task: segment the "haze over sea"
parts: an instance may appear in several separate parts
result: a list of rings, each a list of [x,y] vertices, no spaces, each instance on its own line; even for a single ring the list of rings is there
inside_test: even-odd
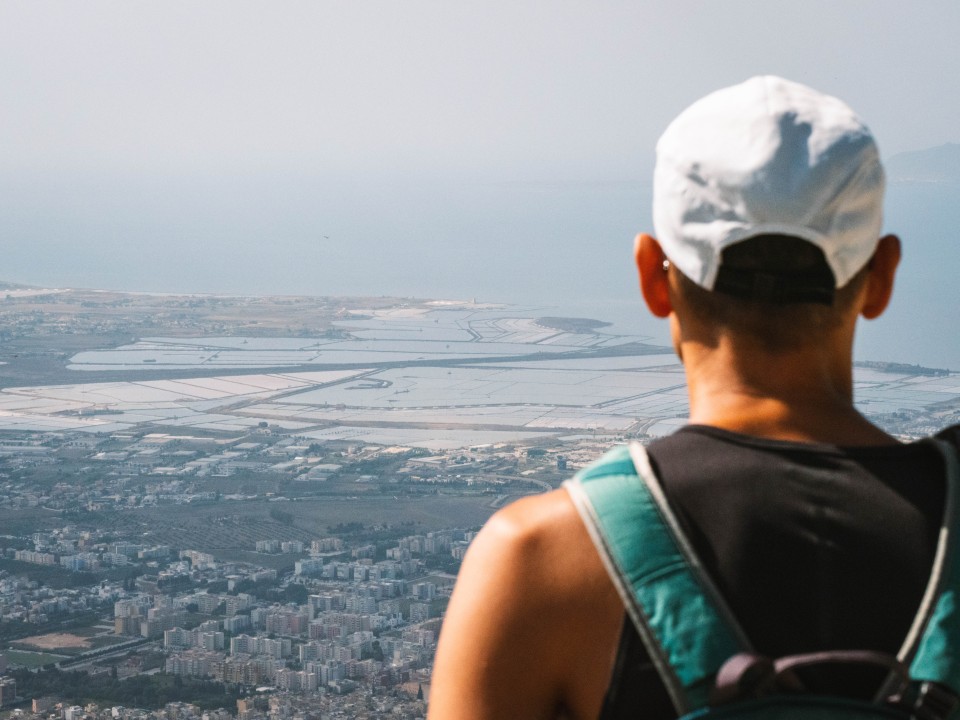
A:
[[[8,200],[0,209],[0,225],[19,240],[4,249],[2,279],[48,286],[181,293],[375,295],[462,299],[536,306],[545,315],[587,316],[614,323],[614,332],[649,336],[655,342],[667,343],[666,323],[648,317],[640,302],[631,256],[634,233],[651,229],[648,183],[444,183],[427,181],[332,184],[318,177],[259,177],[70,180],[40,186],[25,182],[1,189]],[[889,186],[885,228],[902,236],[904,258],[893,304],[883,319],[862,324],[857,353],[859,360],[885,360],[960,369],[960,333],[955,332],[960,258],[955,229],[960,226],[960,182],[893,182]]]

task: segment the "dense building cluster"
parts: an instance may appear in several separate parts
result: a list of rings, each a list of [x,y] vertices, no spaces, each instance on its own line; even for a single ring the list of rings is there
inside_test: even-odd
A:
[[[8,573],[0,581],[0,604],[7,620],[40,621],[53,612],[65,612],[78,607],[95,610],[100,618],[92,628],[103,642],[91,650],[75,654],[61,665],[82,667],[93,674],[117,667],[120,659],[108,651],[142,652],[149,647],[163,652],[162,672],[167,675],[210,680],[268,694],[242,703],[235,711],[245,718],[287,717],[293,705],[313,713],[325,708],[325,717],[363,717],[337,707],[356,704],[358,694],[371,704],[371,714],[386,706],[400,717],[421,717],[424,705],[409,688],[414,682],[422,697],[424,685],[429,690],[429,670],[439,629],[439,618],[454,576],[425,569],[424,554],[449,553],[455,544],[468,544],[474,532],[454,530],[400,537],[377,558],[377,546],[364,541],[349,543],[334,537],[318,538],[302,548],[317,553],[297,561],[288,574],[250,564],[218,562],[210,553],[122,541],[113,542],[103,551],[124,556],[130,568],[150,568],[155,573],[138,575],[129,582],[98,581],[95,594],[91,589],[57,591]],[[16,704],[18,717],[129,718],[160,717],[156,713],[112,707],[74,706],[40,699],[28,713],[12,679],[7,678],[0,691],[4,705]],[[69,527],[31,539],[39,545],[56,549],[72,545],[77,532]],[[186,704],[172,704],[163,711],[166,718],[221,717]],[[44,562],[38,550],[18,550],[8,554],[17,562],[67,569],[63,564]],[[303,602],[276,602],[240,589],[285,591],[303,597]],[[182,590],[164,590],[161,579],[185,578],[193,582]],[[31,614],[15,615],[10,608],[29,599]],[[93,547],[100,545],[94,534],[83,539]],[[202,578],[208,588],[198,588],[195,582]]]
[[[0,631],[12,668],[45,666],[125,679],[148,673],[239,688],[251,696],[220,712],[177,701],[157,711],[105,703],[74,705],[69,698],[25,692],[11,675],[0,675],[0,710],[24,718],[216,718],[236,714],[249,719],[289,717],[423,717],[430,684],[430,670],[443,611],[459,564],[478,528],[411,531],[403,525],[365,529],[349,522],[337,531],[312,536],[290,522],[289,503],[268,488],[300,489],[322,483],[334,500],[360,483],[378,482],[385,473],[403,479],[388,491],[441,483],[487,499],[492,509],[508,497],[506,473],[557,463],[552,455],[521,453],[511,447],[439,456],[394,449],[389,453],[357,446],[318,450],[264,434],[260,443],[232,442],[234,455],[224,459],[223,441],[195,442],[187,435],[76,437],[68,433],[25,434],[19,438],[8,433],[0,444],[0,482],[6,491],[0,503],[25,515],[20,531],[0,536]],[[262,521],[222,511],[214,520],[246,540],[236,549],[245,559],[227,560],[176,517],[232,500],[237,503],[266,502]],[[262,483],[261,464],[234,465],[270,446],[297,460]],[[209,486],[240,473],[251,479],[249,492],[232,496]],[[296,478],[319,467],[326,476],[299,484]],[[154,511],[162,521],[151,527],[136,519]],[[520,487],[540,488],[523,480]],[[218,463],[198,462],[212,456]]]

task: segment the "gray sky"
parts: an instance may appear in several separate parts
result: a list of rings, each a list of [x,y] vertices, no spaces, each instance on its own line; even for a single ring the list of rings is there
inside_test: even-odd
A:
[[[217,173],[237,170],[323,168],[333,175],[523,179],[609,180],[645,177],[652,144],[671,116],[705,92],[759,73],[781,74],[843,97],[869,121],[886,155],[957,140],[958,95],[951,79],[960,65],[960,4],[952,0],[921,2],[847,0],[672,2],[535,2],[379,1],[247,2],[240,0],[177,2],[2,0],[0,11],[0,151],[6,173],[108,172]]]

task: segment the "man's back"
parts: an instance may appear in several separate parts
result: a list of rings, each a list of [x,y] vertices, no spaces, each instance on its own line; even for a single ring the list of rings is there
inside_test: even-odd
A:
[[[927,580],[943,506],[943,465],[934,447],[924,443],[847,448],[755,438],[706,427],[690,427],[651,445],[648,451],[667,494],[697,552],[758,650],[776,655],[828,648],[898,650],[916,611]],[[430,707],[459,718],[535,717],[602,718],[671,718],[677,716],[641,644],[624,619],[624,608],[565,490],[516,502],[494,517],[472,546],[446,622],[462,631],[445,640],[446,659],[438,669]],[[468,673],[470,682],[450,681],[449,673]],[[960,428],[949,437],[957,446]]]

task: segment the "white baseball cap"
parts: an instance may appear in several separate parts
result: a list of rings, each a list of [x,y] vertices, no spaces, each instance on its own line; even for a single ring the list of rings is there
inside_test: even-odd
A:
[[[658,142],[653,195],[653,217],[656,236],[668,258],[683,274],[707,290],[714,290],[725,247],[756,236],[789,236],[809,241],[821,250],[833,275],[834,288],[842,287],[871,259],[881,232],[884,176],[876,144],[869,130],[844,102],[804,86],[775,76],[760,76],[707,95],[682,112],[668,127]]]

